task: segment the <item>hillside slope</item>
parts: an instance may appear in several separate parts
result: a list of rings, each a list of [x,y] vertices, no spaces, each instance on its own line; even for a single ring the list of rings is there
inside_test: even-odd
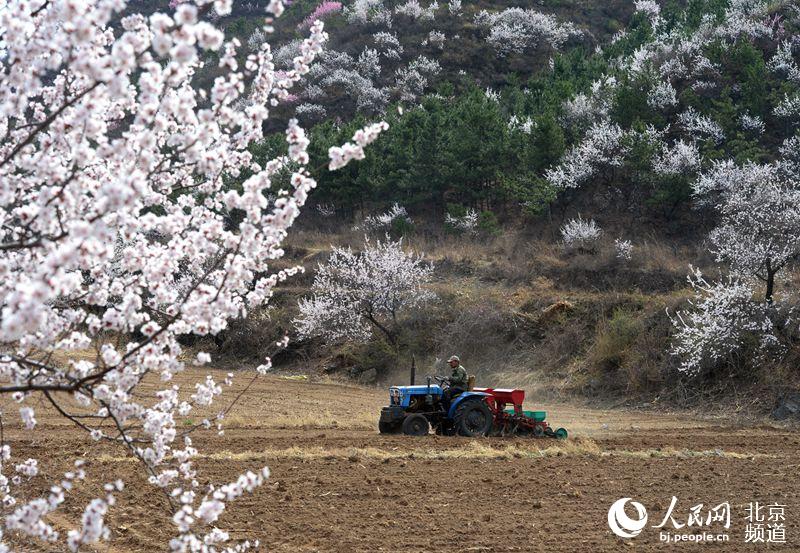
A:
[[[411,354],[431,368],[454,352],[463,352],[477,373],[527,375],[547,393],[573,392],[688,401],[707,393],[750,394],[764,407],[799,383],[793,364],[800,350],[796,287],[800,242],[798,135],[800,14],[791,1],[695,0],[683,4],[640,1],[636,5],[554,2],[519,11],[506,2],[421,5],[368,0],[320,10],[332,37],[328,53],[284,109],[312,122],[311,166],[325,167],[329,148],[346,142],[367,121],[384,117],[391,126],[360,162],[335,173],[319,170],[318,185],[292,244],[293,260],[306,266],[306,276],[291,283],[270,315],[276,337],[294,329],[298,298],[308,295],[317,263],[325,261],[331,244],[362,248],[364,234],[404,236],[406,248],[425,253],[436,268],[432,287],[440,301],[405,319],[401,357],[380,341],[330,343],[314,340],[298,343],[278,361],[374,379],[409,364]],[[260,313],[219,340],[225,353],[245,356],[258,351],[249,338],[267,315]],[[317,5],[298,2],[291,5],[275,56],[278,64],[290,59],[297,26]],[[283,134],[274,134],[252,150],[257,157],[276,155],[285,147]],[[226,22],[250,41],[252,16],[242,15]]]

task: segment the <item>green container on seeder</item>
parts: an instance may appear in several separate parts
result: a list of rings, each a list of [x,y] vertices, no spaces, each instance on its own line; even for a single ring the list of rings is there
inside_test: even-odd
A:
[[[524,416],[531,419],[535,422],[543,422],[546,417],[546,411],[523,411]],[[509,415],[514,415],[515,413],[513,409],[506,409],[505,413]]]

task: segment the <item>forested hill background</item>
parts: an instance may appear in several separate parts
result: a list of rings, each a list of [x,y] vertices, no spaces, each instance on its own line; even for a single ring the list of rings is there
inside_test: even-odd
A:
[[[377,336],[361,341],[297,340],[276,362],[374,380],[391,380],[411,357],[433,370],[453,352],[482,378],[535,388],[542,393],[581,393],[687,402],[713,395],[752,398],[765,408],[798,388],[797,258],[800,253],[800,8],[796,1],[726,0],[580,2],[565,0],[531,2],[347,0],[342,2],[292,1],[269,37],[260,28],[264,2],[238,3],[221,25],[251,49],[269,40],[279,69],[289,69],[312,20],[322,19],[331,37],[323,56],[294,92],[273,109],[285,119],[296,116],[308,130],[318,183],[290,245],[290,263],[304,265],[308,272],[285,287],[270,313],[256,313],[218,339],[220,350],[233,357],[259,356],[259,343],[293,330],[298,297],[307,296],[318,263],[326,260],[332,244],[363,248],[364,236],[402,238],[405,248],[424,253],[434,267],[436,302],[405,316],[400,347],[390,347]],[[361,161],[334,173],[324,170],[329,147],[349,141],[356,129],[380,119],[391,125]],[[252,150],[258,159],[285,151],[285,137],[278,126]],[[198,84],[213,81],[215,61],[211,56],[197,76]],[[230,186],[239,187],[247,175],[230,177]],[[145,12],[156,4],[142,1],[135,8]]]

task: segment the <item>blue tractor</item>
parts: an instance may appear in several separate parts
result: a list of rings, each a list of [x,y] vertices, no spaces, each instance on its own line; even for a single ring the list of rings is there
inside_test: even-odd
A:
[[[445,392],[450,384],[447,378],[435,377],[437,384],[433,384],[429,376],[426,385],[394,386],[390,388],[390,404],[382,409],[379,421],[379,432],[385,434],[402,433],[407,435],[422,436],[428,434],[431,427],[440,435],[482,436],[487,434],[492,430],[494,423],[494,416],[486,399],[490,394],[479,391],[466,391],[448,401]]]

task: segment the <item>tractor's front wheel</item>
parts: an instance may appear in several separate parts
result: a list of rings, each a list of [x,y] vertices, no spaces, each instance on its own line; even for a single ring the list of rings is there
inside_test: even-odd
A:
[[[459,435],[470,437],[481,436],[487,435],[492,428],[494,420],[490,409],[486,402],[482,399],[467,399],[458,405],[454,414],[454,425]]]
[[[399,430],[399,425],[396,423],[392,423],[380,421],[378,427],[379,425],[379,433],[384,434],[396,434]]]
[[[426,417],[420,414],[410,414],[405,417],[402,426],[403,433],[407,435],[418,436],[423,436],[428,434],[430,429],[430,425]]]

